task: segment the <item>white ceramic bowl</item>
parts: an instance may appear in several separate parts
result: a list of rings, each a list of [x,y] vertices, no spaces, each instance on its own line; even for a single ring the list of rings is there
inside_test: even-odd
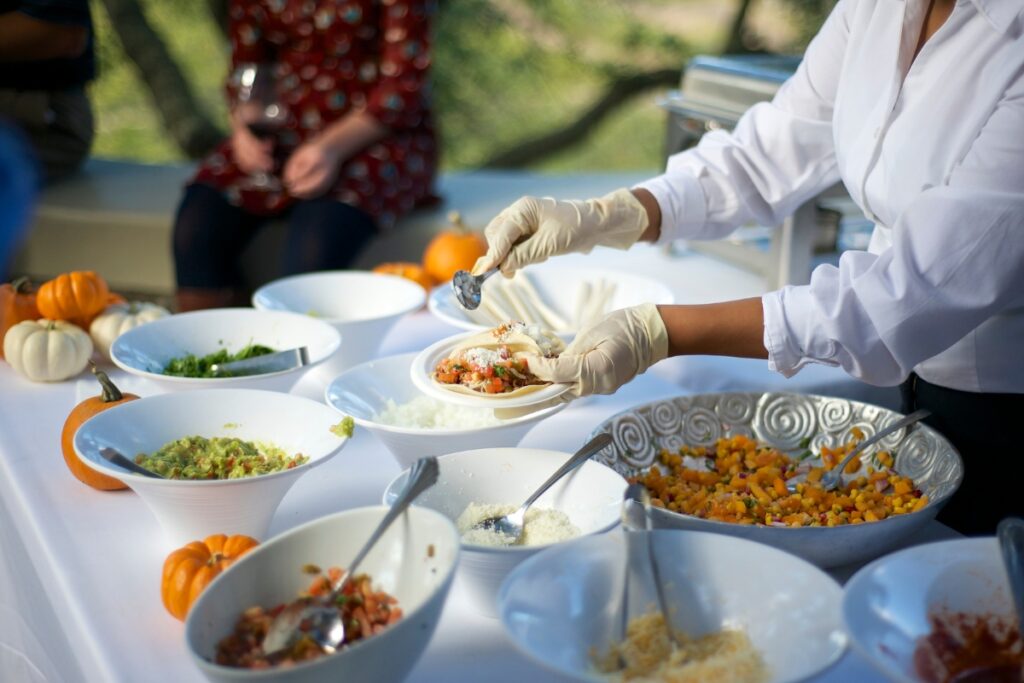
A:
[[[166,391],[220,388],[244,388],[289,391],[307,370],[331,357],[338,349],[341,342],[340,334],[327,323],[294,313],[266,311],[242,308],[229,308],[198,311],[174,315],[156,320],[128,331],[118,337],[111,347],[111,359],[121,369],[154,382]],[[189,378],[164,375],[162,370],[170,360],[190,353],[203,356],[225,348],[233,353],[252,343],[261,344],[279,351],[306,345],[309,353],[309,365],[301,368],[257,375],[220,378]]]
[[[437,484],[419,497],[414,504],[437,510],[455,522],[469,503],[519,505],[569,458],[570,454],[557,451],[525,448],[489,448],[454,453],[438,458],[441,471]],[[563,511],[584,536],[606,532],[618,523],[621,497],[627,484],[623,478],[610,469],[594,461],[588,461],[557,483],[534,504],[539,507]],[[460,571],[460,586],[468,593],[475,608],[486,616],[497,616],[497,593],[503,578],[520,563],[546,546],[490,547],[463,544]],[[384,494],[384,502],[389,505],[406,484],[407,470],[390,483]]]
[[[849,442],[854,426],[868,437],[901,417],[900,413],[861,402],[832,397],[777,392],[700,394],[660,400],[634,407],[606,419],[591,435],[603,432],[612,434],[615,443],[594,456],[626,476],[633,476],[649,469],[663,449],[674,453],[682,446],[712,446],[718,438],[742,434],[796,454],[804,449],[799,445],[806,439],[815,453],[823,446],[836,447]],[[889,450],[895,457],[895,471],[912,478],[918,488],[929,497],[929,503],[921,510],[868,523],[830,527],[803,527],[795,528],[737,524],[699,518],[661,508],[653,509],[654,526],[729,534],[765,543],[795,554],[821,567],[836,567],[871,560],[895,548],[928,523],[959,486],[964,468],[958,452],[941,434],[921,422],[910,430],[902,429],[882,440],[877,448]],[[869,466],[876,449],[870,449],[859,458]]]
[[[615,284],[615,290],[606,307],[608,311],[624,308],[645,303],[670,304],[674,302],[674,295],[668,287],[655,279],[640,275],[614,270],[563,265],[556,259],[524,268],[542,300],[569,322],[573,320],[581,287],[586,283],[595,283],[603,280]],[[470,318],[455,299],[450,282],[436,287],[431,291],[428,301],[428,309],[440,319],[456,327],[467,330],[480,331],[494,326],[479,323]],[[562,336],[571,338],[578,330],[571,324],[568,328],[552,330]],[[484,286],[484,297],[488,287],[493,286],[491,281]],[[499,282],[501,277],[494,277],[493,282]],[[494,321],[495,324],[506,321]]]
[[[335,455],[348,441],[330,431],[339,421],[338,414],[321,403],[284,393],[244,389],[224,389],[159,394],[118,405],[87,420],[77,431],[74,441],[75,450],[89,468],[122,481],[142,498],[158,520],[170,545],[177,546],[216,533],[244,534],[263,539],[277,507],[293,483],[306,472]],[[151,478],[131,473],[105,460],[99,453],[102,447],[112,447],[130,459],[141,453],[151,453],[170,442],[193,434],[208,437],[229,436],[277,446],[290,455],[300,453],[310,458],[306,463],[288,470],[246,478],[223,480],[176,480]]]
[[[846,648],[840,617],[841,590],[838,584],[816,567],[792,555],[761,544],[727,536],[674,530],[655,530],[653,540],[669,608],[674,611],[674,626],[696,636],[728,627],[744,629],[770,670],[772,683],[803,680],[833,665]],[[500,615],[504,628],[515,645],[529,657],[554,670],[583,681],[607,682],[591,665],[591,652],[605,652],[610,643],[621,638],[621,609],[627,550],[624,534],[613,532],[551,547],[516,567],[502,585],[499,597]],[[648,570],[630,581],[630,615],[645,611],[654,601]],[[646,569],[645,543],[630,544],[635,567]]]
[[[253,296],[253,304],[257,309],[290,311],[307,315],[311,314],[335,327],[343,336],[344,342],[337,356],[329,361],[331,376],[374,357],[384,336],[401,317],[422,307],[427,296],[421,286],[402,277],[361,271],[330,271],[291,276],[271,282],[258,289]]]
[[[419,458],[478,448],[483,445],[490,447],[509,447],[517,445],[531,428],[542,420],[562,410],[567,404],[559,402],[533,411],[497,411],[502,421],[492,426],[457,429],[433,429],[391,426],[380,422],[377,417],[386,407],[389,399],[400,405],[425,395],[409,382],[410,365],[417,354],[411,353],[374,360],[352,368],[339,376],[327,387],[325,394],[326,402],[342,414],[352,416],[359,428],[365,428],[384,444],[402,468],[408,468]],[[484,408],[478,410],[494,414],[492,410]]]
[[[983,615],[997,615],[1011,621],[1015,615],[1010,589],[996,539],[990,537],[952,540],[912,547],[879,559],[863,568],[847,582],[843,602],[843,619],[853,647],[891,680],[909,683],[922,680],[915,673],[913,658],[918,639],[930,633],[929,614],[940,609]]]
[[[290,683],[321,683],[339,681],[371,681],[375,683],[397,683],[408,675],[428,644],[436,626],[452,581],[459,552],[458,536],[450,521],[431,510],[412,508],[389,528],[359,568],[374,580],[374,585],[396,597],[404,617],[382,632],[332,655],[286,669],[246,670],[211,664],[217,641],[230,633],[241,612],[254,605],[272,606],[292,600],[310,584],[310,576],[300,570],[305,563],[313,563],[323,568],[347,565],[385,514],[384,507],[367,507],[340,512],[310,522],[286,532],[251,551],[209,585],[190,610],[185,625],[185,641],[194,661],[208,680],[218,683],[245,681],[286,681]]]

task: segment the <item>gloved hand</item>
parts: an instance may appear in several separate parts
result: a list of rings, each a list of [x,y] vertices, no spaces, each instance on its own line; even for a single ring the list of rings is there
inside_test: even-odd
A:
[[[587,253],[598,245],[626,249],[636,243],[648,226],[647,213],[640,201],[627,189],[621,189],[598,199],[565,201],[548,198],[523,197],[505,209],[489,223],[484,232],[488,245],[488,252],[476,262],[472,272],[478,275],[498,265],[505,275],[510,275],[525,265],[542,262],[552,256],[574,252]]]
[[[668,332],[655,304],[644,304],[639,306],[614,311],[592,326],[580,332],[569,346],[556,358],[545,358],[536,355],[526,356],[530,371],[542,380],[559,383],[572,383],[572,388],[563,395],[567,400],[592,394],[611,394],[655,363],[666,358],[668,351]]]

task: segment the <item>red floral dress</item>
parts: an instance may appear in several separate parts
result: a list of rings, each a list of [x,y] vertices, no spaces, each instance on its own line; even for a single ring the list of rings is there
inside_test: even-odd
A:
[[[282,98],[288,106],[289,119],[276,139],[278,159],[353,110],[365,109],[391,130],[389,136],[345,161],[333,186],[325,195],[354,206],[372,215],[383,228],[431,195],[438,155],[429,108],[430,18],[435,3],[421,0],[232,0],[229,10],[233,69],[242,64],[274,60],[280,65]],[[219,188],[230,202],[258,216],[280,214],[296,200],[285,192],[258,188],[234,162],[230,140],[226,140],[202,162],[193,181]]]

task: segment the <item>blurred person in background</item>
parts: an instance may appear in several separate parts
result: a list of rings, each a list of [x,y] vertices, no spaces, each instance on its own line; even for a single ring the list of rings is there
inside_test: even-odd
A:
[[[0,115],[9,118],[27,135],[38,159],[46,182],[56,180],[77,170],[88,156],[94,135],[93,116],[84,86],[95,76],[91,17],[87,0],[0,0]]]
[[[229,4],[232,73],[227,90],[232,103],[231,136],[205,159],[186,190],[177,215],[173,238],[179,311],[246,303],[246,294],[237,261],[246,245],[268,218],[284,217],[288,222],[287,244],[281,259],[285,274],[347,267],[380,229],[389,229],[399,217],[430,197],[438,156],[431,115],[428,75],[430,63],[430,27],[434,3],[427,0],[350,1],[322,0],[236,0]],[[273,69],[275,96],[256,107],[268,120],[245,120],[254,102],[245,100],[260,72]]]
[[[616,311],[578,335],[558,359],[530,358],[530,369],[541,379],[572,384],[572,396],[611,392],[670,355],[707,354],[768,359],[770,368],[788,377],[810,362],[838,366],[855,378],[880,386],[900,385],[904,412],[925,408],[933,412],[925,421],[949,438],[965,459],[965,476],[959,491],[939,514],[939,520],[964,533],[992,534],[1001,517],[1024,514],[1019,482],[1017,419],[1024,413],[1024,87],[1024,4],[1001,0],[841,0],[809,47],[797,71],[771,101],[754,105],[731,131],[707,133],[696,147],[671,157],[665,174],[599,199],[571,202],[526,197],[504,210],[485,230],[490,252],[474,268],[478,274],[498,265],[506,274],[558,254],[589,251],[597,244],[624,249],[640,240],[715,239],[750,221],[771,226],[839,179],[875,227],[868,251],[846,251],[837,265],[819,265],[807,286],[788,286],[758,298],[706,305],[642,306]]]
[[[30,147],[16,126],[0,118],[0,281],[8,280],[7,269],[18,245],[28,226],[38,183],[36,166]]]

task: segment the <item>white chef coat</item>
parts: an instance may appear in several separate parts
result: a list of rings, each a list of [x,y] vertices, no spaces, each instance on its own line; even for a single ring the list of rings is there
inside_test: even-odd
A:
[[[804,61],[771,102],[754,105],[731,133],[718,131],[705,135],[697,147],[670,157],[665,174],[639,185],[653,193],[662,211],[661,241],[720,238],[749,220],[770,226],[840,179],[875,227],[867,252],[844,252],[837,266],[818,266],[807,286],[789,286],[763,296],[764,338],[771,368],[789,376],[811,361],[840,366],[853,376],[879,386],[900,383],[912,369],[928,382],[968,391],[1024,393],[1024,3],[1019,0],[959,0],[947,22],[930,38],[911,65],[928,0],[841,0],[805,53]]]

